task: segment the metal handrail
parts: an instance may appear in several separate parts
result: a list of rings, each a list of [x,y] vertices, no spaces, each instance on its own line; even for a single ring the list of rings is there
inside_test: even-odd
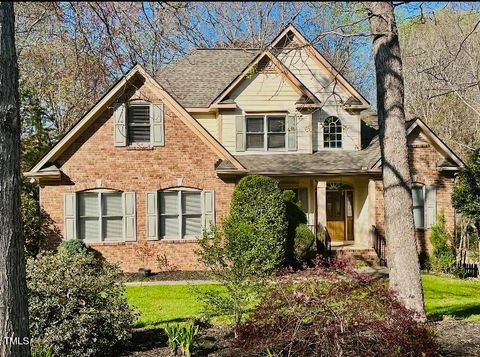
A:
[[[387,266],[387,246],[385,238],[381,235],[380,235],[376,226],[372,224],[372,246],[374,249],[379,259],[380,265],[383,266]]]

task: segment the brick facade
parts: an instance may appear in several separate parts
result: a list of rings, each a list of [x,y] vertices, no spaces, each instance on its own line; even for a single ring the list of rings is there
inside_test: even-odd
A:
[[[437,164],[443,157],[435,148],[424,136],[417,127],[408,137],[409,155],[409,161],[413,182],[421,183],[425,185],[436,185],[436,195],[437,215],[443,212],[445,216],[447,230],[453,235],[455,226],[455,214],[452,203],[451,198],[454,182],[454,177],[451,171],[438,171]],[[384,223],[383,181],[376,181],[376,224],[379,234],[385,236]],[[430,229],[416,229],[416,236],[418,249],[429,252],[432,248],[428,238]]]
[[[171,108],[165,106],[165,147],[134,149],[128,147],[114,147],[113,142],[114,125],[113,118],[113,109],[106,110],[61,156],[56,162],[65,176],[61,183],[40,187],[40,202],[42,207],[50,216],[61,238],[63,231],[64,193],[96,188],[101,179],[102,187],[128,192],[136,192],[137,242],[105,243],[90,244],[108,260],[118,263],[122,270],[133,272],[144,265],[138,253],[139,242],[148,245],[151,255],[148,261],[147,268],[157,271],[167,267],[180,270],[197,270],[202,268],[197,261],[194,251],[196,246],[195,241],[170,240],[152,241],[146,242],[146,204],[145,200],[146,192],[177,186],[177,179],[183,179],[183,186],[215,191],[215,209],[217,222],[228,211],[234,183],[221,180],[216,176],[215,165],[219,158],[209,147],[172,112]],[[160,103],[160,99],[155,96],[155,91],[146,84],[140,83],[128,90],[118,102],[139,99]]]

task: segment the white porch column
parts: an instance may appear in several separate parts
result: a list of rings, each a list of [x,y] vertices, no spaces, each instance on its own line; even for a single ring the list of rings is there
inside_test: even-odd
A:
[[[376,225],[376,189],[375,180],[373,179],[369,179],[368,186],[368,208],[369,226],[370,230],[374,229],[371,227]],[[371,233],[370,243],[372,247],[373,245],[373,235]]]
[[[317,181],[317,220],[319,227],[326,228],[327,221],[326,212],[326,181]]]

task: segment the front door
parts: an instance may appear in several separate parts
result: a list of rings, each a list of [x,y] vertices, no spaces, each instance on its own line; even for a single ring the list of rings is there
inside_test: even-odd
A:
[[[326,192],[326,206],[327,230],[331,240],[334,241],[354,240],[353,231],[353,191],[350,189],[339,189]]]
[[[345,238],[345,191],[341,190],[336,191],[327,191],[326,196],[327,220],[327,230],[331,240],[334,241],[343,241]]]

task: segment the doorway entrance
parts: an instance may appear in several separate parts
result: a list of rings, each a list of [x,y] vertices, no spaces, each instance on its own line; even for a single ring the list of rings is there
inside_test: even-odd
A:
[[[327,183],[326,202],[327,231],[332,241],[354,241],[354,236],[353,204],[353,188],[347,185],[335,183]]]

